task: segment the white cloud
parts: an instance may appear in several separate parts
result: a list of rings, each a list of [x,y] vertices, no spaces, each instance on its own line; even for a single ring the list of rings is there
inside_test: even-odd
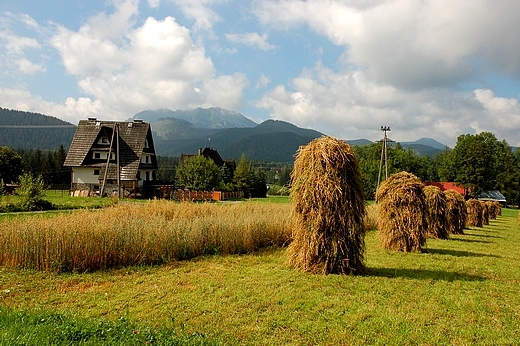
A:
[[[225,35],[228,40],[232,42],[237,43],[243,44],[252,47],[256,47],[264,51],[272,50],[276,48],[276,46],[272,45],[267,42],[267,36],[265,33],[261,35],[255,32],[250,33],[238,34],[227,34]]]
[[[168,108],[173,109],[197,107],[203,105],[237,109],[241,101],[243,88],[247,83],[247,78],[242,74],[218,75],[212,61],[205,53],[204,48],[194,43],[188,29],[180,25],[171,16],[160,20],[150,17],[136,28],[134,19],[137,9],[132,2],[127,2],[112,15],[100,14],[88,19],[76,32],[61,26],[51,41],[62,57],[63,63],[69,73],[77,77],[80,90],[95,101],[82,102],[82,109],[93,107],[92,113],[109,108],[110,117],[121,119],[127,118],[144,109]],[[77,110],[78,102],[67,101],[66,105]],[[111,25],[115,26],[111,29],[107,29]]]
[[[21,59],[17,61],[17,63],[19,71],[25,74],[34,74],[40,72],[45,72],[46,68],[41,64],[37,64],[33,63],[27,59]]]
[[[520,6],[518,1],[465,0],[457,1],[428,0],[424,1],[393,0],[363,3],[358,1],[311,0],[306,1],[294,0],[278,1],[267,0],[256,2],[255,13],[265,26],[288,30],[305,24],[334,43],[346,47],[346,59],[348,63],[365,70],[375,81],[410,90],[434,87],[452,86],[470,79],[475,70],[488,66],[510,75],[520,76],[520,26],[516,25]]]
[[[195,21],[194,30],[212,30],[214,23],[222,20],[221,16],[216,13],[210,6],[217,5],[227,3],[227,0],[170,0],[180,7],[186,17]]]
[[[457,136],[463,133],[477,133],[483,131],[491,131],[501,138],[518,141],[518,137],[515,133],[520,126],[520,107],[515,99],[496,98],[490,90],[477,90],[473,93],[454,93],[446,89],[431,89],[419,92],[409,92],[390,86],[383,86],[368,80],[361,71],[346,71],[337,73],[318,64],[314,68],[305,70],[301,75],[291,81],[290,90],[282,85],[275,86],[256,103],[258,107],[269,110],[272,118],[289,121],[300,126],[315,128],[330,135],[345,139],[366,138],[374,140],[380,138],[379,127],[388,124],[392,129],[391,138],[400,141],[414,140],[423,137],[433,137],[449,145],[454,145]],[[518,146],[520,142],[510,143]]]
[[[259,89],[267,87],[271,81],[271,79],[264,74],[262,73],[258,81],[255,86],[255,89]]]

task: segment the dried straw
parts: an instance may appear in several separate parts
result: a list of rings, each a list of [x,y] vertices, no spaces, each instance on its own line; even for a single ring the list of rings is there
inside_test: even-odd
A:
[[[483,207],[479,200],[473,199],[469,199],[471,200],[466,201],[467,211],[468,215],[466,224],[467,226],[478,227],[483,227]]]
[[[376,197],[380,205],[380,211],[378,221],[379,236],[382,247],[389,249],[408,252],[413,251],[420,251],[426,242],[427,218],[427,208],[421,182],[415,175],[405,172],[401,172],[392,175],[380,185],[376,193]]]
[[[488,207],[486,202],[484,201],[479,200],[480,203],[482,207],[482,216],[481,214],[482,220],[482,224],[485,225],[489,225],[489,212]]]
[[[495,207],[494,201],[487,201],[485,202],[488,213],[489,219],[490,220],[496,220],[497,216],[497,210]]]
[[[492,202],[494,203],[496,211],[496,215],[499,216],[503,215],[502,214],[502,206],[500,202],[496,201]]]
[[[288,249],[289,257],[288,264],[303,271],[317,273],[359,274],[365,272],[364,259],[364,231],[365,208],[358,163],[354,153],[350,146],[344,142],[330,137],[326,136],[314,140],[298,150],[291,176],[292,183],[291,196],[296,225],[293,234],[293,239]]]
[[[468,216],[466,204],[464,197],[456,191],[451,189],[444,191],[444,193],[446,200],[446,212],[448,233],[453,234],[463,234],[463,231],[466,225],[466,220]]]
[[[428,212],[427,214],[428,226],[426,237],[440,239],[446,239],[449,237],[447,224],[446,211],[446,198],[443,192],[438,187],[431,185],[423,187]]]

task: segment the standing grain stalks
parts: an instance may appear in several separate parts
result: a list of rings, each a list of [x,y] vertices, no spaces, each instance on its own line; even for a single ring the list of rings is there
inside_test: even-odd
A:
[[[296,224],[293,233],[293,240],[288,248],[288,264],[303,271],[316,273],[359,274],[365,272],[364,259],[364,228],[365,208],[358,163],[354,153],[350,146],[342,141],[325,136],[311,142],[298,150],[291,176],[291,197]]]
[[[447,239],[449,235],[448,231],[446,213],[446,198],[443,192],[437,186],[430,185],[423,188],[428,213],[427,214],[428,227],[426,236],[430,238]]]
[[[464,198],[461,194],[454,190],[449,190],[443,191],[446,199],[446,211],[447,225],[448,233],[453,234],[463,234],[463,231],[466,225],[466,220],[468,215],[467,210],[466,203]]]
[[[479,200],[473,199],[469,199],[471,200],[466,201],[467,211],[468,215],[466,224],[467,226],[478,227],[483,227],[483,207]]]
[[[378,226],[380,242],[383,248],[407,252],[414,251],[421,251],[426,242],[427,220],[427,208],[421,182],[417,177],[412,174],[405,172],[401,172],[392,175],[380,185],[376,193],[376,198],[379,202],[380,206],[380,211],[378,219]]]

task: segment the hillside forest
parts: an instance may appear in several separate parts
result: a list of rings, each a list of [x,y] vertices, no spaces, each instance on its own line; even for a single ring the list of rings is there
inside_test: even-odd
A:
[[[485,132],[475,135],[465,134],[458,137],[457,143],[453,149],[447,148],[442,152],[433,156],[419,154],[410,148],[403,148],[399,143],[388,147],[387,158],[388,175],[403,171],[411,172],[424,181],[453,181],[477,195],[482,191],[496,189],[502,192],[510,204],[520,205],[520,151],[512,149],[505,140],[500,142],[491,132]],[[21,149],[13,149],[0,146],[0,177],[4,183],[15,183],[22,172],[27,172],[35,176],[41,175],[46,184],[70,184],[70,170],[62,166],[67,153],[62,145],[59,150]],[[377,186],[381,162],[381,143],[371,143],[366,145],[353,147],[358,159],[365,194],[368,199],[373,199]],[[262,179],[269,185],[285,186],[289,184],[292,164],[286,163],[255,161],[248,160],[247,164],[251,172],[261,172]],[[158,156],[158,180],[178,183],[177,173],[180,158],[174,157]],[[381,179],[385,179],[385,169],[382,170]],[[226,178],[221,181],[230,181]]]

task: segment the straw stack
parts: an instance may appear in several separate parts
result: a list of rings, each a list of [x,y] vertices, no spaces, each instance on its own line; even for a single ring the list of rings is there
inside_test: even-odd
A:
[[[428,212],[427,215],[428,227],[426,235],[428,238],[447,239],[449,235],[448,231],[446,213],[446,198],[443,192],[438,187],[431,185],[423,187]]]
[[[346,274],[359,274],[365,272],[364,259],[364,228],[365,208],[362,185],[356,157],[350,146],[342,141],[324,136],[299,149],[296,155],[293,172],[291,174],[291,197],[296,224],[293,233],[293,240],[288,248],[288,264],[303,271],[325,274],[333,273]]]
[[[453,234],[463,234],[463,231],[466,225],[466,220],[468,215],[467,210],[466,203],[464,198],[461,194],[454,190],[449,190],[443,191],[446,199],[446,211],[447,225],[448,233]]]
[[[376,193],[376,198],[381,207],[378,219],[378,226],[380,243],[383,248],[400,251],[410,252],[411,251],[421,251],[426,242],[427,218],[427,208],[421,182],[415,175],[405,172],[401,172],[392,175],[380,185]]]
[[[485,225],[489,225],[489,212],[487,203],[484,201],[479,200],[480,203],[482,207],[482,216],[481,214],[482,220],[482,224]]]
[[[483,227],[483,207],[479,200],[473,199],[469,199],[471,200],[466,201],[467,211],[468,215],[466,224],[467,226],[478,227]]]

